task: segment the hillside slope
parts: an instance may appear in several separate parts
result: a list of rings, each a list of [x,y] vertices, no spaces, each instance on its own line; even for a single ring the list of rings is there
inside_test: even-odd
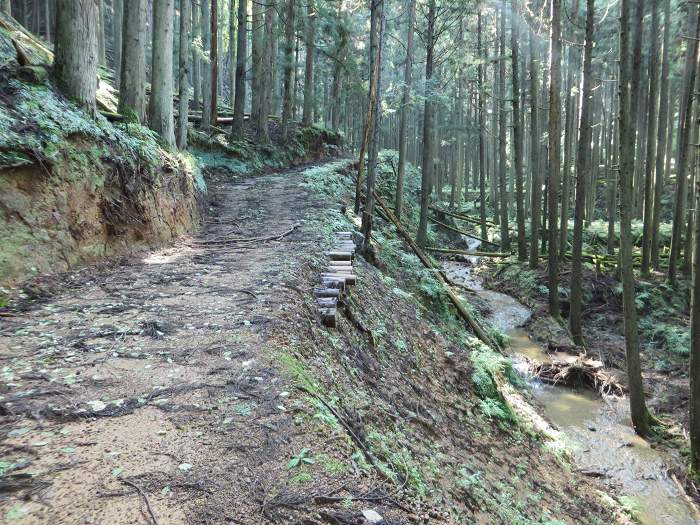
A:
[[[220,169],[210,182],[211,212],[201,233],[146,257],[66,275],[63,291],[20,312],[0,327],[0,350],[7,387],[0,400],[4,416],[2,482],[13,487],[0,509],[19,523],[71,523],[78,521],[127,524],[153,521],[150,512],[162,523],[216,523],[362,524],[379,515],[388,523],[608,524],[615,521],[611,500],[602,497],[596,484],[574,473],[513,415],[498,394],[493,374],[509,374],[507,362],[472,338],[449,309],[435,280],[380,221],[376,235],[381,269],[357,258],[358,285],[350,291],[335,331],[321,327],[311,291],[318,281],[334,231],[352,229],[354,217],[346,212],[354,170],[350,161],[260,176],[235,176]]]

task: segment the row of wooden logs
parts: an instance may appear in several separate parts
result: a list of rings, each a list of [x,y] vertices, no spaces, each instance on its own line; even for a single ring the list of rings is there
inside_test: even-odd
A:
[[[339,301],[348,287],[356,283],[356,277],[353,272],[353,265],[355,250],[355,245],[353,241],[351,232],[335,232],[335,244],[332,251],[327,252],[326,256],[331,260],[325,272],[321,273],[320,279],[321,283],[319,287],[314,288],[314,293],[323,325],[333,328],[336,326],[336,315]]]

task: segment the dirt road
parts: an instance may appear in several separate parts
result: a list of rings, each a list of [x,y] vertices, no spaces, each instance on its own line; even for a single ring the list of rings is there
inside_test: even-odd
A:
[[[211,188],[210,212],[201,233],[168,248],[115,264],[82,270],[53,283],[56,294],[39,301],[16,317],[0,320],[0,362],[2,366],[2,469],[14,484],[8,500],[0,502],[3,514],[24,523],[70,523],[141,524],[158,519],[160,523],[260,523],[262,511],[274,512],[275,502],[268,503],[289,478],[287,465],[293,455],[301,451],[289,404],[290,385],[269,366],[266,351],[278,334],[294,328],[294,309],[300,297],[292,282],[307,253],[318,248],[318,232],[308,231],[300,220],[316,206],[301,187],[301,169],[277,174],[231,180],[224,174]],[[226,241],[241,238],[257,239],[249,242]]]

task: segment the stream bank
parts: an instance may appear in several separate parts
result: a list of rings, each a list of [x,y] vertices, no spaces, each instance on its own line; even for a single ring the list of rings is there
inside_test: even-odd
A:
[[[668,457],[671,453],[658,448],[636,435],[632,429],[627,398],[603,397],[587,389],[575,389],[563,386],[545,384],[529,377],[530,392],[534,403],[541,408],[540,412],[561,431],[579,472],[591,477],[599,478],[609,487],[624,494],[621,499],[630,509],[635,518],[643,525],[690,525],[700,523],[700,517],[672,473],[669,464],[677,462],[678,458]],[[509,337],[509,349],[514,362],[514,368],[526,376],[531,364],[551,362],[552,358],[539,343],[533,341],[524,326],[532,320],[533,311],[509,295],[485,288],[482,278],[472,271],[480,262],[478,257],[470,257],[465,262],[443,261],[443,267],[452,281],[469,289],[484,302],[488,313],[486,319],[496,328]],[[472,245],[468,248],[472,250],[477,247]]]

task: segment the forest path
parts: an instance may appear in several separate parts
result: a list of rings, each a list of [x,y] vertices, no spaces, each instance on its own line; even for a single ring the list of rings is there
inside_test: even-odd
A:
[[[0,468],[18,483],[10,498],[0,502],[0,515],[21,517],[20,523],[90,523],[137,524],[153,522],[141,490],[161,524],[188,523],[262,523],[261,509],[274,508],[268,491],[288,476],[287,462],[302,446],[289,409],[291,385],[272,368],[265,349],[274,343],[274,334],[293,331],[300,295],[291,282],[306,252],[319,250],[320,234],[302,221],[317,205],[302,186],[302,169],[291,169],[282,173],[234,178],[220,172],[210,184],[210,213],[199,234],[142,257],[91,268],[68,275],[57,286],[61,291],[14,317],[0,320],[0,363],[2,367]],[[265,238],[291,232],[279,239],[223,244],[218,241],[234,238]]]

